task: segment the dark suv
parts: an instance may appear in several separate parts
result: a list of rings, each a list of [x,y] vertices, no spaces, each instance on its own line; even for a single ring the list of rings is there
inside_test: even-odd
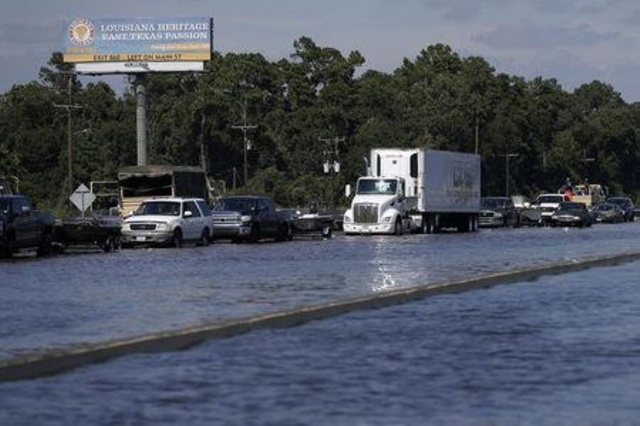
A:
[[[616,204],[621,207],[624,213],[624,217],[625,221],[635,221],[635,206],[633,201],[629,197],[625,196],[616,196],[614,197],[609,197],[606,201],[610,203]]]

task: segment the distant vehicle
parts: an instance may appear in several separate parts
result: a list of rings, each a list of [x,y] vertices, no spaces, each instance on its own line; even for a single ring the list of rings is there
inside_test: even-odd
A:
[[[543,223],[548,224],[551,222],[551,218],[554,212],[559,206],[562,202],[570,202],[571,200],[569,196],[565,194],[553,193],[545,193],[538,196],[532,205],[532,208],[537,209],[541,212],[541,219]]]
[[[27,196],[18,194],[1,194],[0,199],[0,257],[11,257],[21,249],[36,249],[39,256],[47,255],[51,253],[55,220],[54,216],[48,213],[37,211]]]
[[[601,223],[619,223],[625,221],[624,212],[620,206],[616,204],[612,203],[604,202],[596,205],[591,208],[591,213],[595,221]]]
[[[592,224],[592,218],[591,214],[584,203],[578,202],[562,202],[552,214],[550,221],[551,226],[573,226],[581,228],[584,227],[590,227]]]
[[[264,196],[248,195],[222,197],[214,206],[212,216],[213,220],[212,239],[229,239],[233,242],[256,242],[264,238],[274,238],[278,241],[292,240],[292,229],[290,221],[290,214],[278,211],[270,198]]]
[[[516,225],[516,210],[512,199],[508,197],[483,197],[481,200],[479,223],[479,227],[499,227]]]
[[[571,200],[574,202],[580,202],[584,204],[589,208],[594,205],[604,202],[607,194],[607,188],[599,184],[580,184],[572,187],[572,191],[573,195]]]
[[[198,245],[206,246],[210,243],[212,224],[211,211],[204,199],[198,198],[167,197],[147,200],[142,202],[132,216],[123,219],[121,234],[121,243],[123,248],[128,248],[137,245],[154,245],[181,248],[184,242],[194,242]]]
[[[607,198],[606,202],[617,204],[623,209],[625,221],[635,221],[635,206],[633,201],[629,197],[623,196],[616,196]]]

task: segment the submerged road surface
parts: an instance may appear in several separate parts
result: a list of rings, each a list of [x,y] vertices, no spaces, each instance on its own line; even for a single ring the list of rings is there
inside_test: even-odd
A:
[[[437,423],[574,424],[582,419],[629,421],[639,417],[635,407],[640,388],[634,372],[640,360],[640,337],[637,310],[640,294],[634,281],[639,265],[631,263],[542,278],[536,281],[432,298],[407,305],[352,314],[291,329],[265,330],[206,344],[185,352],[133,356],[47,378],[0,384],[0,418],[11,424],[56,423],[117,423],[327,424],[423,424],[426,419]],[[0,339],[3,359],[42,350],[145,334],[218,319],[242,317],[401,288],[556,262],[640,250],[640,222],[583,229],[499,229],[464,235],[452,234],[394,237],[338,237],[331,240],[247,245],[216,244],[209,247],[178,250],[127,250],[117,253],[54,257],[42,260],[20,259],[0,263]]]

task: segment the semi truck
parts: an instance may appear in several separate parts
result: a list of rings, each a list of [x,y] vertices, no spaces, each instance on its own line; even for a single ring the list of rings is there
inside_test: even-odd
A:
[[[350,208],[345,212],[343,227],[345,234],[391,234],[400,235],[407,232],[428,234],[437,233],[445,229],[451,229],[460,232],[472,232],[477,230],[480,207],[481,160],[479,155],[475,154],[429,149],[377,148],[371,150],[367,176],[360,177],[357,182]]]

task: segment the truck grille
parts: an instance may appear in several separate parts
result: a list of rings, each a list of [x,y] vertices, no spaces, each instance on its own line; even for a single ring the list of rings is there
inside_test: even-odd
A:
[[[354,221],[357,223],[378,223],[378,205],[373,203],[360,203],[354,205]]]
[[[213,218],[213,223],[222,225],[227,224],[235,224],[240,222],[239,217],[238,215],[214,215]]]
[[[130,227],[131,230],[137,230],[135,231],[144,230],[148,231],[152,230],[155,230],[156,228],[156,224],[147,224],[143,223],[141,224],[131,224]]]

